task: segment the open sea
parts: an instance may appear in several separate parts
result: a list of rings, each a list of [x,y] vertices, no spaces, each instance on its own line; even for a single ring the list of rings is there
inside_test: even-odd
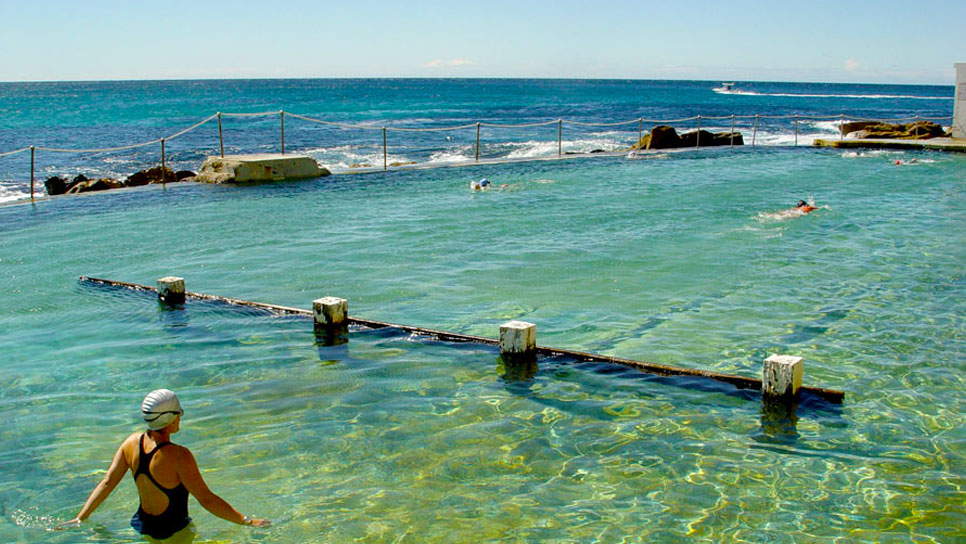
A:
[[[949,126],[953,87],[736,82],[737,93],[714,93],[711,81],[511,80],[311,80],[0,83],[0,155],[35,146],[36,191],[50,175],[120,177],[160,163],[160,144],[97,152],[54,151],[122,147],[165,138],[167,164],[191,171],[220,150],[217,120],[178,134],[221,111],[225,153],[279,152],[283,109],[286,153],[306,153],[334,171],[367,170],[306,181],[233,186],[180,183],[29,201],[30,151],[0,157],[0,542],[142,542],[127,522],[137,507],[136,489],[127,477],[81,528],[53,531],[79,511],[125,436],[140,429],[139,402],[152,388],[173,388],[187,411],[175,441],[191,448],[210,487],[244,514],[274,521],[263,531],[221,521],[190,500],[197,542],[309,543],[314,542],[966,542],[966,155],[932,152],[836,150],[810,147],[814,137],[837,138],[840,118],[931,119]],[[791,421],[775,422],[762,412],[760,395],[721,384],[652,377],[628,368],[543,357],[531,379],[510,378],[492,346],[443,342],[387,329],[353,329],[348,343],[331,347],[316,341],[311,321],[192,299],[181,309],[166,310],[150,295],[78,282],[81,275],[148,284],[165,275],[185,276],[187,290],[305,308],[322,295],[345,297],[353,316],[496,338],[500,323],[515,319],[537,323],[537,344],[754,377],[772,352],[805,357],[805,384],[846,391],[844,404],[802,403]],[[628,157],[623,152],[655,123],[727,132],[732,116],[747,145]],[[802,198],[819,207],[806,216],[781,213]],[[419,167],[383,171],[383,127],[387,127],[386,161]],[[496,185],[487,192],[471,192],[469,182],[485,177]]]

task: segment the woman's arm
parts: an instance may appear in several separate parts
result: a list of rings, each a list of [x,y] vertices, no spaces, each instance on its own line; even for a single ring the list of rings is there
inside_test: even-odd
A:
[[[217,517],[239,524],[260,527],[266,527],[270,525],[270,520],[249,518],[236,510],[230,504],[210,490],[204,480],[193,456],[187,448],[180,447],[181,451],[181,457],[178,464],[179,477],[186,488],[199,502],[203,507]]]
[[[88,498],[85,504],[76,517],[68,523],[79,523],[88,518],[99,505],[108,497],[130,468],[126,458],[123,452],[127,439],[118,449],[105,476],[97,485]]]

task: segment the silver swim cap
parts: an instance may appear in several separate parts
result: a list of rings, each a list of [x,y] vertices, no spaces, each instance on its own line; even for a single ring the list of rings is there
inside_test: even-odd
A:
[[[141,409],[143,419],[147,424],[149,430],[160,430],[172,423],[178,415],[184,414],[177,395],[173,391],[166,389],[158,389],[148,394],[143,401]]]

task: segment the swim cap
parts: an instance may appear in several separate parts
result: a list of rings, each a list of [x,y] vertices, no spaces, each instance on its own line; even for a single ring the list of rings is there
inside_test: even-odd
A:
[[[159,389],[153,391],[146,396],[142,404],[141,410],[143,419],[147,424],[149,430],[160,430],[172,423],[178,415],[184,414],[177,395],[173,391],[166,389]]]
[[[481,178],[480,185],[482,186],[486,186],[490,184],[489,180],[485,178],[483,178],[482,180]]]

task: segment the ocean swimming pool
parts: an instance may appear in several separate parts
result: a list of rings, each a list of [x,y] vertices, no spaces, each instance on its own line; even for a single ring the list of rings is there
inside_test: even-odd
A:
[[[242,511],[276,521],[268,531],[253,531],[216,520],[191,501],[200,539],[265,542],[374,541],[676,541],[684,537],[778,542],[918,540],[946,542],[964,537],[966,469],[963,388],[966,300],[966,158],[957,155],[758,148],[675,154],[640,160],[603,158],[331,177],[302,183],[245,187],[174,186],[146,188],[0,208],[0,380],[3,541],[122,542],[138,540],[126,522],[136,507],[133,485],[125,481],[82,529],[63,533],[45,529],[76,514],[122,438],[138,428],[136,411],[143,394],[158,386],[177,390],[187,411],[178,441],[193,449],[210,485]],[[537,322],[539,344],[754,376],[769,352],[803,355],[808,384],[847,390],[841,409],[802,409],[794,432],[767,432],[755,399],[646,380],[633,371],[550,360],[530,382],[502,381],[495,351],[488,347],[431,342],[386,331],[359,331],[344,347],[317,346],[309,322],[207,304],[189,304],[183,312],[161,312],[151,297],[89,288],[76,282],[81,274],[148,284],[167,273],[185,276],[189,290],[302,307],[326,293],[348,298],[352,315],[492,337],[508,318]],[[811,196],[822,208],[805,217],[785,220],[769,215]],[[485,176],[506,190],[472,194],[467,183]],[[916,165],[895,166],[895,160],[916,157]]]

